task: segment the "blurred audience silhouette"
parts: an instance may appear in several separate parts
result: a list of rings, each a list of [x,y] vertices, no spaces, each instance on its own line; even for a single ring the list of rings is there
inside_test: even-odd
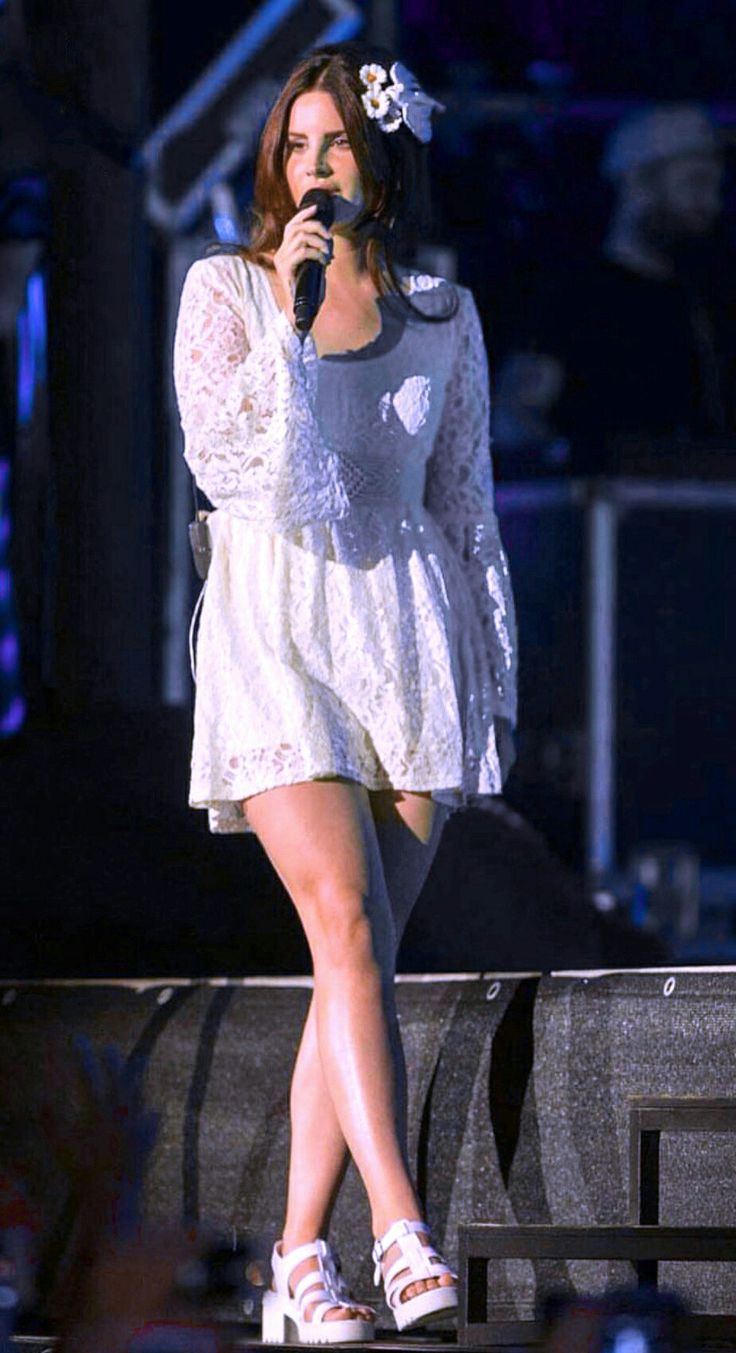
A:
[[[546,1303],[544,1353],[686,1353],[694,1348],[689,1328],[687,1308],[675,1293],[644,1287],[613,1289],[600,1296],[571,1296],[567,1294],[551,1294]]]
[[[50,1050],[41,1116],[45,1153],[51,1173],[61,1179],[65,1201],[60,1211],[44,1199],[44,1212],[27,1195],[23,1183],[24,1161],[18,1160],[15,1176],[0,1177],[0,1353],[10,1352],[10,1337],[20,1329],[53,1328],[59,1353],[225,1353],[231,1342],[211,1324],[201,1306],[210,1296],[245,1288],[245,1255],[237,1248],[223,1260],[223,1250],[201,1227],[174,1220],[165,1226],[153,1226],[142,1219],[142,1194],[147,1165],[156,1140],[159,1117],[145,1106],[143,1094],[145,1063],[127,1059],[112,1045],[97,1051],[86,1038],[77,1037],[70,1052],[61,1044]]]
[[[503,362],[498,374],[495,423],[496,453],[506,475],[549,473],[561,468],[579,474],[657,471],[673,473],[699,449],[702,469],[708,472],[710,452],[722,464],[736,425],[736,311],[732,261],[722,227],[724,166],[718,133],[704,107],[682,103],[644,106],[617,125],[606,142],[601,168],[615,195],[608,228],[600,254],[561,271],[535,295],[521,340]]]

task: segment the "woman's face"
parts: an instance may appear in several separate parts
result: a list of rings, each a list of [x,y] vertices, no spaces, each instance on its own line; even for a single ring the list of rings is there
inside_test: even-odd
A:
[[[359,172],[340,114],[331,96],[323,90],[311,90],[297,97],[291,107],[288,130],[285,169],[286,181],[296,207],[308,189],[318,187],[339,195],[351,202],[361,204],[363,200]]]

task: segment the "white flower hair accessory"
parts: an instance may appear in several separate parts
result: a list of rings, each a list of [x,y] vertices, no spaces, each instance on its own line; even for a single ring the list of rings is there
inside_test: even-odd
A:
[[[404,123],[420,142],[427,144],[432,136],[431,117],[433,110],[444,111],[444,105],[429,96],[421,87],[416,77],[401,62],[394,62],[388,74],[380,64],[367,64],[361,67],[359,75],[365,90],[362,96],[362,102],[368,117],[377,121],[381,130],[387,133],[393,133]]]

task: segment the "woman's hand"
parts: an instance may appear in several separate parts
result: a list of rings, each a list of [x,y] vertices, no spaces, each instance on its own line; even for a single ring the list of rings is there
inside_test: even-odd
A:
[[[317,220],[313,219],[317,206],[313,204],[297,212],[286,225],[281,245],[272,258],[284,300],[284,308],[291,323],[294,324],[293,304],[295,288],[295,275],[300,265],[307,260],[311,259],[327,264],[332,256],[332,242],[329,230]]]

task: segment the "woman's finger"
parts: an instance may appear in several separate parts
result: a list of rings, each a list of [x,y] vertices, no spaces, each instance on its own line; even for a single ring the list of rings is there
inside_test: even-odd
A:
[[[317,204],[310,204],[310,205],[296,212],[294,216],[288,221],[285,227],[285,233],[293,227],[308,219],[313,216],[317,208]]]
[[[306,247],[296,261],[294,266],[298,266],[303,261],[310,259],[323,263],[329,259],[329,251],[324,250],[311,247]]]
[[[294,238],[289,243],[289,252],[293,252],[303,247],[309,247],[327,249],[331,244],[331,240],[329,236],[327,237],[304,231]]]
[[[295,219],[287,224],[284,233],[284,240],[292,240],[302,234],[308,234],[326,239],[330,237],[330,232],[321,222],[309,220],[305,221],[297,221]]]

